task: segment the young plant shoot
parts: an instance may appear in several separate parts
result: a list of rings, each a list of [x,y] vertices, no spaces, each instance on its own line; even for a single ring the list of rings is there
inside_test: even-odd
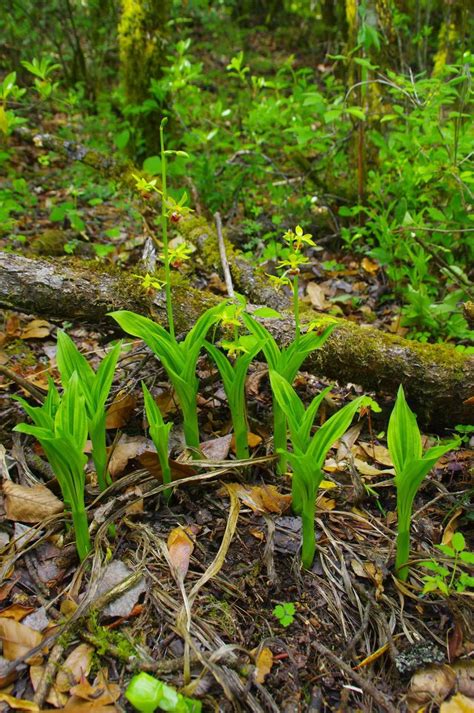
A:
[[[345,406],[332,416],[311,436],[312,425],[318,409],[328,389],[315,397],[307,410],[291,385],[277,371],[269,371],[273,393],[282,411],[288,418],[290,441],[294,452],[286,454],[293,471],[292,482],[292,498],[293,510],[302,517],[302,563],[305,568],[311,567],[314,557],[316,544],[314,526],[317,491],[324,476],[322,469],[329,449],[347,430],[355,414],[367,401],[366,397],[360,397]]]
[[[151,320],[129,311],[119,311],[110,314],[125,332],[142,339],[159,358],[164,367],[176,393],[183,415],[183,424],[186,444],[192,451],[194,456],[199,457],[199,431],[196,401],[199,383],[196,374],[197,362],[208,331],[212,325],[218,321],[222,306],[218,305],[207,310],[199,319],[183,341],[179,342],[165,329]]]
[[[156,449],[162,472],[163,483],[168,485],[171,481],[171,472],[168,453],[169,435],[172,428],[172,423],[165,423],[160,410],[144,382],[142,382],[142,386],[146,416],[150,435]],[[171,489],[168,489],[163,493],[167,502],[171,495]]]
[[[410,528],[413,503],[416,494],[424,478],[437,462],[445,453],[459,445],[459,441],[455,440],[429,449],[423,454],[421,437],[415,415],[406,402],[404,391],[400,384],[395,404],[390,417],[387,436],[389,452],[395,468],[395,483],[397,494],[397,504],[398,522],[395,569],[397,577],[404,582],[407,578],[409,571],[408,563],[410,554]]]
[[[286,348],[280,349],[272,335],[250,315],[244,314],[243,319],[248,330],[262,341],[262,350],[270,369],[278,374],[291,384],[303,362],[310,353],[324,344],[335,327],[335,323],[327,326],[321,334],[309,331],[302,336],[299,311],[299,280],[300,266],[308,262],[308,258],[302,253],[303,245],[315,246],[310,234],[304,234],[301,226],[296,226],[295,231],[289,230],[282,236],[289,249],[289,254],[285,260],[281,260],[278,264],[280,268],[286,268],[280,276],[268,276],[278,289],[286,285],[291,287],[293,298],[293,312],[295,323],[295,338]],[[281,454],[277,468],[279,473],[284,473],[286,469],[286,416],[274,394],[273,395],[274,437],[274,451]],[[278,313],[265,315],[272,310],[257,310],[253,315],[263,317],[267,316],[276,317]]]
[[[84,395],[80,386],[78,372],[73,372],[61,398],[51,382],[47,398],[42,407],[32,407],[22,399],[18,398],[35,425],[23,423],[17,425],[13,430],[34,436],[40,443],[59,483],[66,508],[71,512],[75,534],[77,550],[81,561],[87,556],[91,548],[87,516],[84,499],[85,479],[85,467],[87,460],[84,450],[87,438],[87,418]]]
[[[220,373],[231,413],[234,430],[236,449],[236,455],[239,460],[249,459],[248,436],[248,423],[245,390],[246,375],[250,364],[262,348],[262,342],[252,335],[245,335],[232,342],[221,342],[222,347],[228,349],[229,355],[238,354],[233,364],[216,346],[206,342],[205,347],[214,361]]]
[[[121,343],[117,343],[102,361],[96,373],[67,334],[59,330],[58,334],[57,361],[63,387],[68,383],[73,373],[77,372],[80,383],[80,387],[84,395],[87,415],[87,424],[92,446],[92,457],[96,471],[99,488],[102,492],[112,483],[107,470],[106,425],[106,415],[105,406],[111,387],[117,362],[121,348]]]

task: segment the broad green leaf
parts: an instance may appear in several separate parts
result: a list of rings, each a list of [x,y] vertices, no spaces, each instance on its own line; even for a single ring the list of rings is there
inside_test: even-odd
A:
[[[406,464],[410,461],[420,459],[422,455],[422,447],[421,438],[415,415],[411,410],[408,405],[405,398],[403,387],[400,385],[397,396],[396,402],[390,417],[387,434],[388,446],[397,474],[401,474]]]

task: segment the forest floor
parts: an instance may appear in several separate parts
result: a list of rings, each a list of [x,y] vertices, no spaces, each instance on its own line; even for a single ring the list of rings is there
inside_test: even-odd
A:
[[[253,464],[242,466],[234,460],[230,418],[217,372],[204,357],[199,361],[201,437],[207,462],[202,468],[184,458],[179,414],[163,370],[141,342],[129,340],[119,363],[108,413],[113,497],[99,496],[92,470],[87,485],[88,510],[94,539],[94,554],[79,568],[70,531],[64,531],[57,484],[38,447],[11,430],[25,416],[12,395],[32,396],[21,381],[45,391],[48,375],[57,381],[55,328],[65,328],[94,367],[104,354],[109,335],[92,324],[70,325],[9,312],[2,315],[0,361],[15,377],[2,376],[0,426],[4,446],[0,460],[5,486],[1,506],[0,637],[4,643],[0,667],[0,709],[87,711],[131,710],[122,695],[132,674],[144,670],[202,700],[205,710],[292,711],[425,711],[460,712],[474,709],[474,680],[471,595],[451,587],[448,597],[437,591],[422,596],[423,560],[443,560],[436,544],[449,544],[455,531],[467,532],[472,522],[469,500],[473,451],[468,442],[439,461],[415,499],[412,533],[413,566],[408,584],[393,577],[396,524],[393,468],[386,445],[386,412],[354,425],[329,456],[316,514],[317,554],[311,571],[300,568],[300,519],[291,515],[290,476],[277,476],[271,450],[271,397],[265,365],[253,363],[247,383]],[[2,247],[63,256],[66,243],[80,256],[96,256],[132,272],[140,258],[145,237],[139,214],[104,189],[85,182],[78,196],[63,187],[68,166],[56,156],[47,168],[38,162],[39,150],[19,144],[15,148],[17,175],[24,179],[32,204],[15,228],[26,242],[2,240]],[[385,279],[376,262],[325,248],[312,255],[300,295],[321,312],[336,307],[345,317],[403,334],[396,305],[380,303]],[[155,449],[144,428],[140,380],[146,380],[166,419],[177,420],[172,436],[174,492],[169,504],[164,501]],[[355,385],[336,385],[319,421],[361,390]],[[306,401],[328,383],[302,372],[295,385]],[[222,293],[224,286],[217,274],[194,274],[197,283]],[[51,221],[51,205],[68,202],[74,207],[58,221]],[[287,618],[274,614],[276,605],[287,605]],[[50,496],[32,489],[46,482]],[[75,211],[84,223],[73,227]]]

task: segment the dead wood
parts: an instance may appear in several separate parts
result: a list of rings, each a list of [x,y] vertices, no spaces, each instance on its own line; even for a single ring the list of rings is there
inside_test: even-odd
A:
[[[403,384],[412,405],[422,422],[438,429],[472,422],[472,406],[466,401],[474,393],[474,359],[444,345],[430,345],[413,342],[341,319],[336,319],[337,326],[325,346],[312,354],[303,367],[307,370],[345,383],[352,382],[374,391],[395,394],[399,384]],[[97,264],[68,259],[55,261],[35,260],[11,253],[0,252],[0,307],[60,320],[84,320],[96,324],[109,322],[112,328],[114,323],[106,317],[108,312],[118,309],[129,309],[151,317],[166,325],[166,314],[163,294],[149,295],[142,291],[136,280],[119,271],[101,272]],[[216,303],[220,299],[211,293],[178,284],[174,290],[174,306],[178,333],[186,332],[204,310]],[[287,344],[294,335],[294,320],[289,316],[278,320],[267,320],[265,324],[281,345]],[[328,316],[311,312],[304,315],[322,327],[328,325]]]

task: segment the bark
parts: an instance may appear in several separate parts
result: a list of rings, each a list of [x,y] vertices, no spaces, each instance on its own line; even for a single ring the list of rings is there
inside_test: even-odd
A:
[[[337,325],[328,342],[308,359],[304,366],[308,371],[344,382],[358,383],[367,389],[395,394],[399,384],[403,384],[411,404],[423,423],[438,429],[472,422],[472,405],[466,403],[474,391],[474,358],[464,355],[445,345],[429,345],[413,342],[338,318]],[[118,272],[103,273],[96,263],[85,264],[75,260],[61,260],[53,262],[34,260],[11,253],[0,252],[0,306],[54,319],[83,320],[115,326],[106,313],[118,309],[129,309],[151,317],[166,325],[166,312],[163,294],[150,295],[143,292],[135,279]],[[211,293],[178,284],[173,292],[177,333],[185,333],[204,310],[216,303],[220,299]],[[294,324],[291,316],[278,320],[268,320],[264,323],[281,345],[288,343],[294,335]],[[332,318],[312,311],[304,315],[324,328]]]

